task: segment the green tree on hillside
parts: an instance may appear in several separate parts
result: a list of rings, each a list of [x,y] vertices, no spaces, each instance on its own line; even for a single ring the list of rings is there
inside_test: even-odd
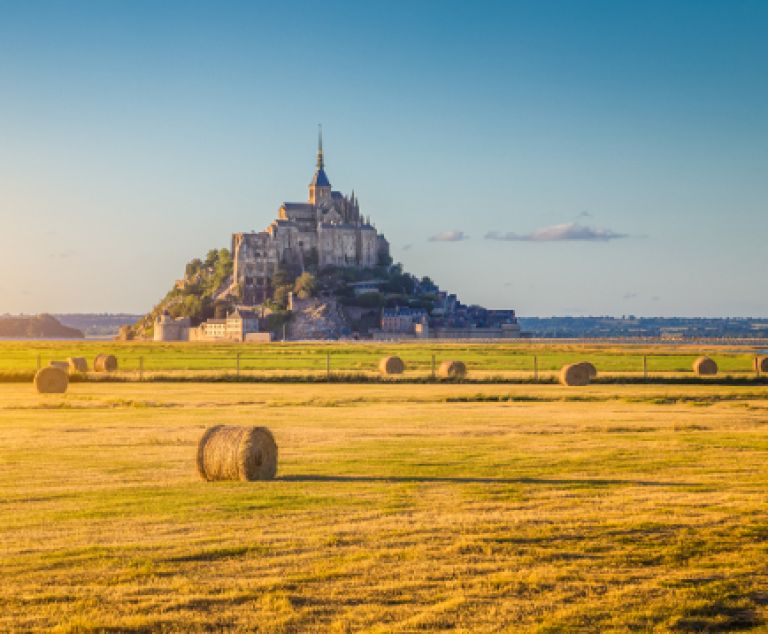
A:
[[[205,267],[209,268],[214,267],[218,259],[219,254],[219,250],[210,249],[207,254],[204,263]]]
[[[296,280],[294,287],[294,291],[300,299],[307,299],[315,295],[317,284],[315,276],[308,272],[303,272]]]
[[[186,265],[185,273],[187,278],[191,277],[198,273],[201,269],[203,265],[202,261],[198,258],[195,258]]]

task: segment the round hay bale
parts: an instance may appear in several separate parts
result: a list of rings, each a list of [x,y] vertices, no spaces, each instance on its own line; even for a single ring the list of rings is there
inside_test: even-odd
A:
[[[66,371],[60,368],[51,366],[42,368],[35,374],[34,383],[36,388],[39,393],[65,393],[68,387],[69,379]]]
[[[64,372],[68,372],[69,368],[69,364],[68,362],[60,361],[52,361],[49,363],[49,367],[52,367],[60,369],[66,371]]]
[[[82,357],[68,357],[68,362],[69,374],[86,373],[88,370],[88,364],[86,359]]]
[[[379,372],[384,375],[402,374],[405,369],[405,365],[401,358],[397,356],[389,356],[381,359],[379,363]]]
[[[200,476],[206,481],[221,480],[239,480],[248,481],[273,479],[276,475],[278,449],[272,433],[266,427],[248,427],[219,425],[206,429],[198,444],[197,457],[197,469]]]
[[[584,386],[589,384],[590,378],[589,370],[583,363],[577,363],[564,366],[561,370],[559,378],[561,384],[568,386]]]
[[[438,374],[441,378],[460,379],[464,378],[467,373],[466,365],[461,361],[443,361],[438,368]]]
[[[580,362],[579,365],[583,366],[587,370],[589,377],[590,381],[597,377],[597,370],[595,365],[589,362]]]
[[[768,373],[768,356],[759,356],[755,358],[753,363],[754,365],[754,370],[759,373]]]
[[[718,367],[716,362],[713,359],[703,356],[696,359],[693,364],[693,371],[699,376],[712,376],[718,374]]]
[[[118,366],[117,359],[114,355],[100,354],[94,359],[94,371],[99,372],[112,372],[116,371]]]

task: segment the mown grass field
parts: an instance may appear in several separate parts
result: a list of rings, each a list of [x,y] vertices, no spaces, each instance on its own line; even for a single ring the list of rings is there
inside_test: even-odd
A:
[[[78,383],[65,396],[38,396],[28,384],[0,384],[0,631],[117,632],[258,631],[269,632],[484,632],[767,631],[768,619],[768,387],[609,385],[569,388],[552,385],[347,385]],[[281,450],[276,481],[202,483],[194,471],[196,440],[213,423],[258,424],[272,428]]]
[[[214,343],[153,343],[74,340],[70,341],[0,341],[0,373],[34,372],[38,362],[46,366],[49,361],[74,356],[84,356],[91,362],[97,354],[105,352],[117,355],[122,373],[136,373],[142,366],[146,375],[182,373],[234,373],[238,367],[243,374],[252,373],[291,375],[309,375],[326,372],[328,362],[333,373],[375,373],[380,357],[395,353],[403,358],[411,375],[427,375],[431,370],[432,360],[460,359],[476,377],[533,375],[534,363],[543,376],[557,371],[567,363],[589,359],[603,373],[643,373],[643,356],[646,356],[648,373],[691,373],[693,359],[706,353],[716,360],[722,374],[753,375],[753,359],[761,346],[737,345],[733,346],[569,343],[514,341],[498,343],[466,343],[422,342],[378,343],[364,342],[240,344]]]

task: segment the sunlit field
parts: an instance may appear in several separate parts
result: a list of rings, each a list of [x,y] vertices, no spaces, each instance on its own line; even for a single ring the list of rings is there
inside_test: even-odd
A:
[[[700,631],[765,630],[768,625],[768,390],[765,386],[666,385],[594,385],[584,388],[538,385],[73,383],[66,395],[39,396],[29,383],[0,384],[0,631],[117,632],[259,631],[368,632],[457,631],[461,632]],[[195,472],[195,445],[206,426],[217,423],[268,425],[280,446],[278,478],[267,482],[202,482]]]
[[[639,344],[534,342],[522,340],[495,343],[389,342],[273,343],[269,344],[185,343],[156,344],[151,342],[76,341],[43,342],[0,341],[0,379],[30,380],[38,365],[46,365],[52,360],[64,360],[70,356],[84,356],[91,362],[98,353],[107,352],[117,356],[119,363],[118,378],[156,378],[188,376],[206,378],[238,374],[242,377],[309,377],[324,376],[329,372],[336,375],[376,376],[378,363],[382,356],[393,354],[400,355],[406,364],[405,380],[430,377],[433,364],[450,358],[466,362],[471,379],[508,379],[553,378],[564,364],[584,360],[594,363],[602,375],[659,375],[690,374],[694,358],[707,353],[717,361],[721,375],[754,376],[753,359],[768,346],[748,345]]]

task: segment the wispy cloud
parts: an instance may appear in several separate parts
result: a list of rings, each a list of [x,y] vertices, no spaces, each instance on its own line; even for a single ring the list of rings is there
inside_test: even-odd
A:
[[[593,227],[582,225],[577,222],[571,222],[538,229],[529,234],[520,234],[512,232],[503,233],[498,231],[490,231],[484,237],[489,240],[512,241],[605,241],[629,237],[628,235],[616,232],[609,229]]]
[[[463,241],[469,239],[469,235],[465,235],[463,231],[453,230],[455,231],[444,231],[433,236],[429,238],[429,241],[436,242],[454,242]]]

